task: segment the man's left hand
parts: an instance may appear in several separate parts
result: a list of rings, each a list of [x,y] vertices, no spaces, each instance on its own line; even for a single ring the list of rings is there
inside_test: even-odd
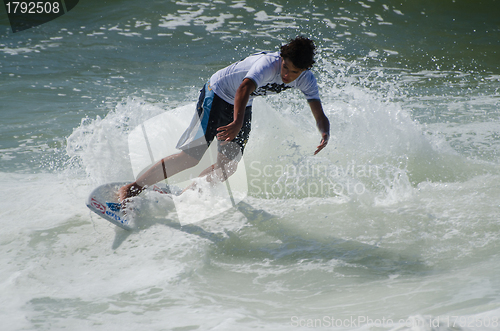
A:
[[[314,152],[314,156],[315,155],[321,151],[328,143],[329,138],[329,134],[327,133],[322,133],[322,139],[320,143],[321,144],[317,146],[317,150]]]

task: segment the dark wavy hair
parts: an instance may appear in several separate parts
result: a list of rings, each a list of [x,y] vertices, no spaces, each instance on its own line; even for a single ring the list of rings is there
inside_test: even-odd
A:
[[[315,62],[314,57],[316,48],[313,41],[309,39],[302,36],[298,36],[294,39],[290,40],[288,44],[281,46],[281,55],[283,58],[287,58],[292,62],[294,66],[300,69],[310,69]]]

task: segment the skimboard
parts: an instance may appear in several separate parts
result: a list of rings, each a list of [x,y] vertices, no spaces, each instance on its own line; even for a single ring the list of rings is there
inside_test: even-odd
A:
[[[118,201],[118,197],[117,193],[119,188],[128,183],[126,182],[116,182],[102,185],[94,189],[89,196],[86,203],[88,208],[99,216],[105,219],[115,225],[121,228],[129,231],[133,229],[132,224],[131,216],[127,214]],[[180,194],[180,189],[176,186],[159,183],[147,188],[144,192],[155,192],[166,195],[166,196],[170,202],[168,205],[173,208],[172,195],[176,195]]]

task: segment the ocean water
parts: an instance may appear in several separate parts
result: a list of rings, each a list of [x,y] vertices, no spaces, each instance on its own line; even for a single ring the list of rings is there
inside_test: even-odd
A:
[[[3,5],[0,16],[0,243],[0,316],[3,330],[374,330],[500,330],[500,62],[500,1],[405,1],[383,0],[343,1],[130,1],[84,1],[56,20],[22,32],[12,33]],[[320,139],[310,112],[300,92],[292,91],[255,100],[251,136],[244,155],[249,195],[236,207],[188,226],[180,226],[174,216],[157,217],[162,211],[146,212],[135,232],[126,232],[92,214],[85,206],[87,196],[98,184],[134,180],[128,152],[127,136],[135,127],[156,115],[196,102],[199,90],[213,72],[257,50],[277,50],[282,43],[300,34],[314,39],[319,47],[314,71],[319,83],[324,109],[331,123],[331,143],[319,155],[312,155]]]

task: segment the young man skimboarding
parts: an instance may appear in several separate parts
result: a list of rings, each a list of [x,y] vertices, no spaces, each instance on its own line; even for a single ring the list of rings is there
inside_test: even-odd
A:
[[[138,195],[147,187],[187,169],[197,165],[213,140],[217,137],[218,151],[216,163],[203,171],[199,177],[205,176],[208,182],[223,181],[233,174],[242,155],[250,133],[253,98],[270,93],[278,93],[289,88],[297,88],[302,91],[309,105],[321,135],[321,141],[314,153],[320,152],[328,143],[330,126],[321,104],[316,80],[310,69],[314,63],[315,45],[310,39],[299,36],[281,47],[280,52],[254,54],[215,73],[200,92],[196,112],[190,125],[180,139],[176,146],[181,152],[164,158],[155,164],[134,182],[119,188],[119,200],[122,204],[126,199]]]

